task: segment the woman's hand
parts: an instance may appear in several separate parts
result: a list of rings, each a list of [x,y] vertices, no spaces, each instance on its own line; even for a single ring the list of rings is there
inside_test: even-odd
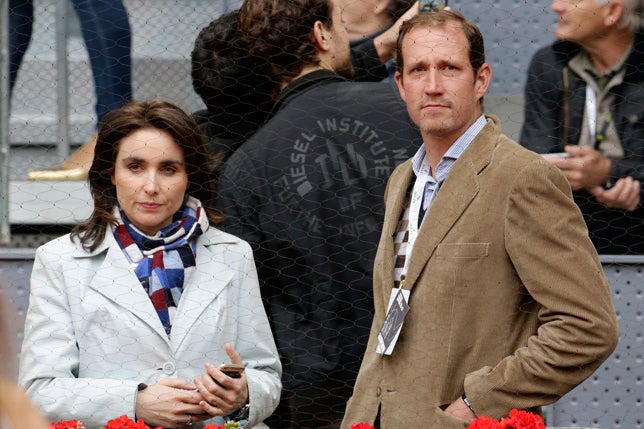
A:
[[[203,399],[200,403],[202,410],[213,416],[226,416],[234,413],[241,409],[248,401],[248,386],[245,371],[241,371],[241,378],[232,378],[225,374],[216,367],[210,363],[206,363],[205,372],[200,378],[196,378],[194,382],[199,392]],[[241,357],[233,348],[230,344],[226,344],[226,352],[230,358],[232,363],[243,364]]]
[[[200,393],[196,390],[196,386],[186,380],[175,378],[166,378],[146,388],[138,393],[135,408],[136,418],[142,420],[151,427],[160,426],[167,428],[177,427],[205,420],[211,417],[209,414],[205,413],[200,405],[203,399]]]

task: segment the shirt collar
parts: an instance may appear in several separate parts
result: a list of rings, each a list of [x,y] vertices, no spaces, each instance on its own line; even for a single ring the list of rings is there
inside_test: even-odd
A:
[[[611,78],[621,71],[625,69],[627,60],[633,49],[634,41],[633,41],[618,62],[609,70],[606,73],[602,74],[596,68],[587,52],[582,49],[574,59],[570,60],[578,63],[581,68],[589,73],[599,85],[602,89],[611,79]]]
[[[437,166],[436,178],[440,183],[445,179],[452,165],[466,150],[480,131],[484,128],[487,123],[485,116],[481,115],[450,147],[443,156]],[[428,163],[424,143],[419,148],[413,157],[412,162],[413,171],[418,177],[424,164]],[[425,168],[429,168],[428,164]]]

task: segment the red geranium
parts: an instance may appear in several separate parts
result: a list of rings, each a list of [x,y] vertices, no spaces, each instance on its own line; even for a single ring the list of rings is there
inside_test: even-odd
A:
[[[141,420],[135,421],[131,419],[126,415],[123,415],[115,419],[110,420],[106,425],[101,427],[100,429],[152,429]],[[86,429],[86,428],[83,422],[78,420],[70,420],[68,421],[61,421],[54,423],[50,423],[48,429]],[[223,425],[210,424],[205,426],[203,429],[241,429],[239,422],[230,421]],[[157,427],[153,429],[164,429],[161,427]]]
[[[521,411],[514,409],[509,412],[509,417],[502,418],[500,422],[493,418],[485,416],[478,417],[471,422],[467,429],[547,429],[541,417],[538,415],[521,410]]]
[[[538,415],[521,410],[513,409],[510,413],[508,418],[503,418],[500,423],[502,429],[547,429],[541,417]]]
[[[501,429],[501,425],[498,420],[487,416],[480,416],[473,420],[470,424],[467,429]]]
[[[76,420],[70,420],[66,421],[61,421],[54,423],[50,423],[49,425],[49,429],[85,429],[84,423],[82,421]]]
[[[351,425],[350,429],[373,429],[375,428],[371,425],[367,423],[363,422],[359,422]]]
[[[203,427],[203,429],[241,429],[241,425],[237,422],[233,421],[229,421],[223,425],[209,424]]]
[[[123,415],[115,419],[108,421],[107,425],[102,427],[101,429],[152,429],[147,425],[145,424],[143,420],[139,420],[135,422],[126,415]],[[163,429],[162,427],[158,427],[154,429]]]

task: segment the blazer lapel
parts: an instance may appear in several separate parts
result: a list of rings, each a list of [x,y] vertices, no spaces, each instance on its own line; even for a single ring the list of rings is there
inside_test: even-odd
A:
[[[420,229],[414,247],[405,282],[408,289],[412,289],[439,244],[473,200],[479,191],[479,174],[489,163],[500,131],[497,126],[497,120],[493,117],[488,117],[488,123],[453,166],[432,204]]]
[[[205,236],[197,248],[197,265],[182,294],[172,326],[172,345],[175,351],[178,350],[190,331],[206,309],[216,304],[213,303],[230,282],[234,274],[231,269],[225,262],[216,245],[222,242],[216,239],[210,240]]]
[[[114,239],[111,231],[106,231],[105,246],[95,252],[106,251],[106,255],[102,263],[96,272],[90,287],[140,319],[143,324],[147,325],[165,341],[169,342],[167,335],[148,295],[141,285],[133,269],[129,264],[118,244]]]

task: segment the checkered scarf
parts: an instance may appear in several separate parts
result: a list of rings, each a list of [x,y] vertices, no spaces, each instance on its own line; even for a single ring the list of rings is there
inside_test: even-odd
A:
[[[128,259],[135,267],[135,273],[149,296],[168,335],[171,331],[172,321],[184,287],[195,269],[196,239],[209,228],[209,222],[200,201],[188,196],[182,209],[177,212],[171,224],[161,229],[155,237],[147,236],[132,224],[116,202],[113,210],[118,225],[114,228],[114,236]]]

